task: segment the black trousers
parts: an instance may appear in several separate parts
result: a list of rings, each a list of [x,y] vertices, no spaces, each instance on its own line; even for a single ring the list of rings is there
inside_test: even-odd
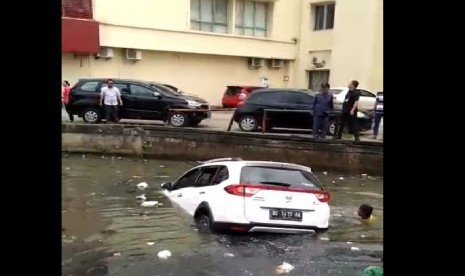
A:
[[[74,121],[74,117],[70,110],[70,109],[68,104],[65,104],[65,109],[69,117],[69,119],[72,123]]]
[[[355,140],[359,140],[359,128],[357,122],[357,117],[354,113],[354,115],[346,114],[342,114],[339,118],[338,123],[337,130],[336,128],[335,138],[340,139],[341,139],[344,128],[347,126],[350,133],[354,135]]]
[[[116,123],[119,121],[118,114],[118,106],[116,105],[104,105],[104,109],[105,117],[107,123],[112,122]]]

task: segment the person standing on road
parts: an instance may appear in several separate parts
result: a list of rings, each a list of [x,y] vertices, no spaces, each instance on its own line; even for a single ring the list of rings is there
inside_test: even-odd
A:
[[[63,83],[62,96],[62,104],[64,105],[66,112],[67,112],[69,117],[69,121],[72,122],[74,121],[74,117],[70,110],[69,106],[70,96],[71,87],[69,82],[66,79]]]
[[[374,107],[374,115],[373,134],[372,139],[377,139],[378,134],[379,130],[380,123],[382,118],[383,118],[383,93],[382,91],[377,93],[376,99]]]
[[[118,113],[118,105],[121,106],[123,105],[120,92],[118,88],[113,86],[113,82],[112,78],[107,80],[107,85],[101,89],[100,102],[100,106],[104,107],[105,118],[107,123],[111,121],[115,123],[119,122]]]
[[[342,108],[342,113],[339,120],[338,125],[334,139],[341,139],[345,126],[347,126],[350,133],[354,134],[355,141],[360,141],[357,120],[358,104],[360,96],[360,92],[357,88],[360,82],[353,80],[348,85],[349,90],[344,100]]]
[[[319,139],[317,138],[325,139],[328,129],[329,116],[329,112],[333,110],[334,107],[333,102],[333,96],[329,92],[330,87],[329,83],[323,83],[321,87],[321,92],[316,95],[314,100],[313,107],[313,128],[312,130],[314,139]]]

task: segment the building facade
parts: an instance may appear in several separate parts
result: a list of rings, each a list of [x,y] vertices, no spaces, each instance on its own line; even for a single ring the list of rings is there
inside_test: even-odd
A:
[[[62,72],[63,78],[72,82],[85,77],[105,77],[138,79],[158,81],[171,84],[187,92],[199,95],[213,104],[219,104],[226,85],[261,85],[266,78],[270,87],[291,87],[306,88],[318,86],[320,82],[327,80],[334,86],[346,85],[349,80],[358,79],[364,87],[374,90],[382,90],[382,0],[337,0],[332,2],[311,0],[133,0],[62,0],[63,13]]]

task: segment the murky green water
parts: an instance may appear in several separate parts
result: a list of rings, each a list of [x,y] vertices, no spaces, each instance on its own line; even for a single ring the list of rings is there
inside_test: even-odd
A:
[[[62,163],[62,243],[63,275],[200,275],[275,275],[275,267],[285,261],[296,267],[289,275],[359,275],[366,266],[376,264],[382,254],[383,226],[383,205],[382,178],[369,178],[363,181],[360,176],[325,175],[316,174],[332,194],[330,230],[318,236],[298,235],[259,235],[247,236],[209,235],[198,233],[191,225],[192,220],[181,210],[174,208],[160,192],[159,183],[176,180],[178,175],[194,165],[186,162],[181,162],[81,155],[64,155]],[[149,188],[143,192],[149,197],[164,204],[157,208],[142,208],[135,198],[140,192],[135,190],[135,185],[143,181],[148,182]],[[363,223],[356,218],[357,207],[363,203],[374,205],[375,222]],[[159,260],[156,253],[164,249],[172,251],[172,257],[167,260]],[[352,251],[350,247],[358,247],[361,251]],[[232,253],[235,257],[225,257],[225,253]]]

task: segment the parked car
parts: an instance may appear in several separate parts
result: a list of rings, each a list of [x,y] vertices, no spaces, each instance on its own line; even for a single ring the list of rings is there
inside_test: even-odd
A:
[[[369,111],[373,110],[376,98],[376,94],[373,93],[367,90],[361,89],[359,89],[359,90],[361,94],[359,101],[359,110],[365,111]],[[330,91],[333,95],[334,104],[335,104],[337,108],[342,108],[342,104],[349,90],[347,87],[334,87],[336,88],[331,88]]]
[[[199,96],[189,93],[188,93],[172,85],[163,83],[162,85],[172,90],[178,94],[186,96],[194,97],[198,97]]]
[[[191,215],[199,230],[216,231],[289,233],[311,233],[328,228],[330,212],[329,201],[331,196],[322,186],[309,167],[289,163],[258,161],[247,161],[237,158],[221,158],[208,161],[187,171],[175,182],[161,184],[165,195],[174,203]]]
[[[119,115],[121,119],[133,119],[156,120],[166,121],[172,125],[178,127],[198,125],[203,120],[211,117],[208,104],[203,98],[181,95],[164,86],[160,83],[136,80],[113,79],[115,87],[119,87],[123,104],[119,111]],[[103,111],[99,104],[100,91],[102,87],[106,85],[106,79],[97,78],[80,79],[71,90],[70,111],[74,114],[82,117],[85,122],[92,123],[99,123],[102,119],[103,115]],[[169,112],[170,109],[194,109],[199,112]]]
[[[282,89],[269,88],[257,90],[249,96],[236,110],[234,114],[234,120],[239,126],[241,130],[249,132],[258,130],[261,127],[264,109],[293,110],[308,110],[308,113],[286,112],[267,112],[266,125],[267,129],[278,128],[287,128],[310,129],[313,127],[313,106],[314,98],[317,93],[309,90],[297,89]],[[358,119],[358,123],[362,130],[370,130],[372,121],[372,115],[367,112],[359,111],[357,115]],[[336,109],[328,115],[330,116],[328,135],[334,135],[336,125],[336,120],[341,111]]]
[[[259,89],[264,87],[256,86],[227,86],[222,99],[222,106],[225,108],[235,108],[237,107],[239,102],[243,100],[251,93],[255,90]]]

